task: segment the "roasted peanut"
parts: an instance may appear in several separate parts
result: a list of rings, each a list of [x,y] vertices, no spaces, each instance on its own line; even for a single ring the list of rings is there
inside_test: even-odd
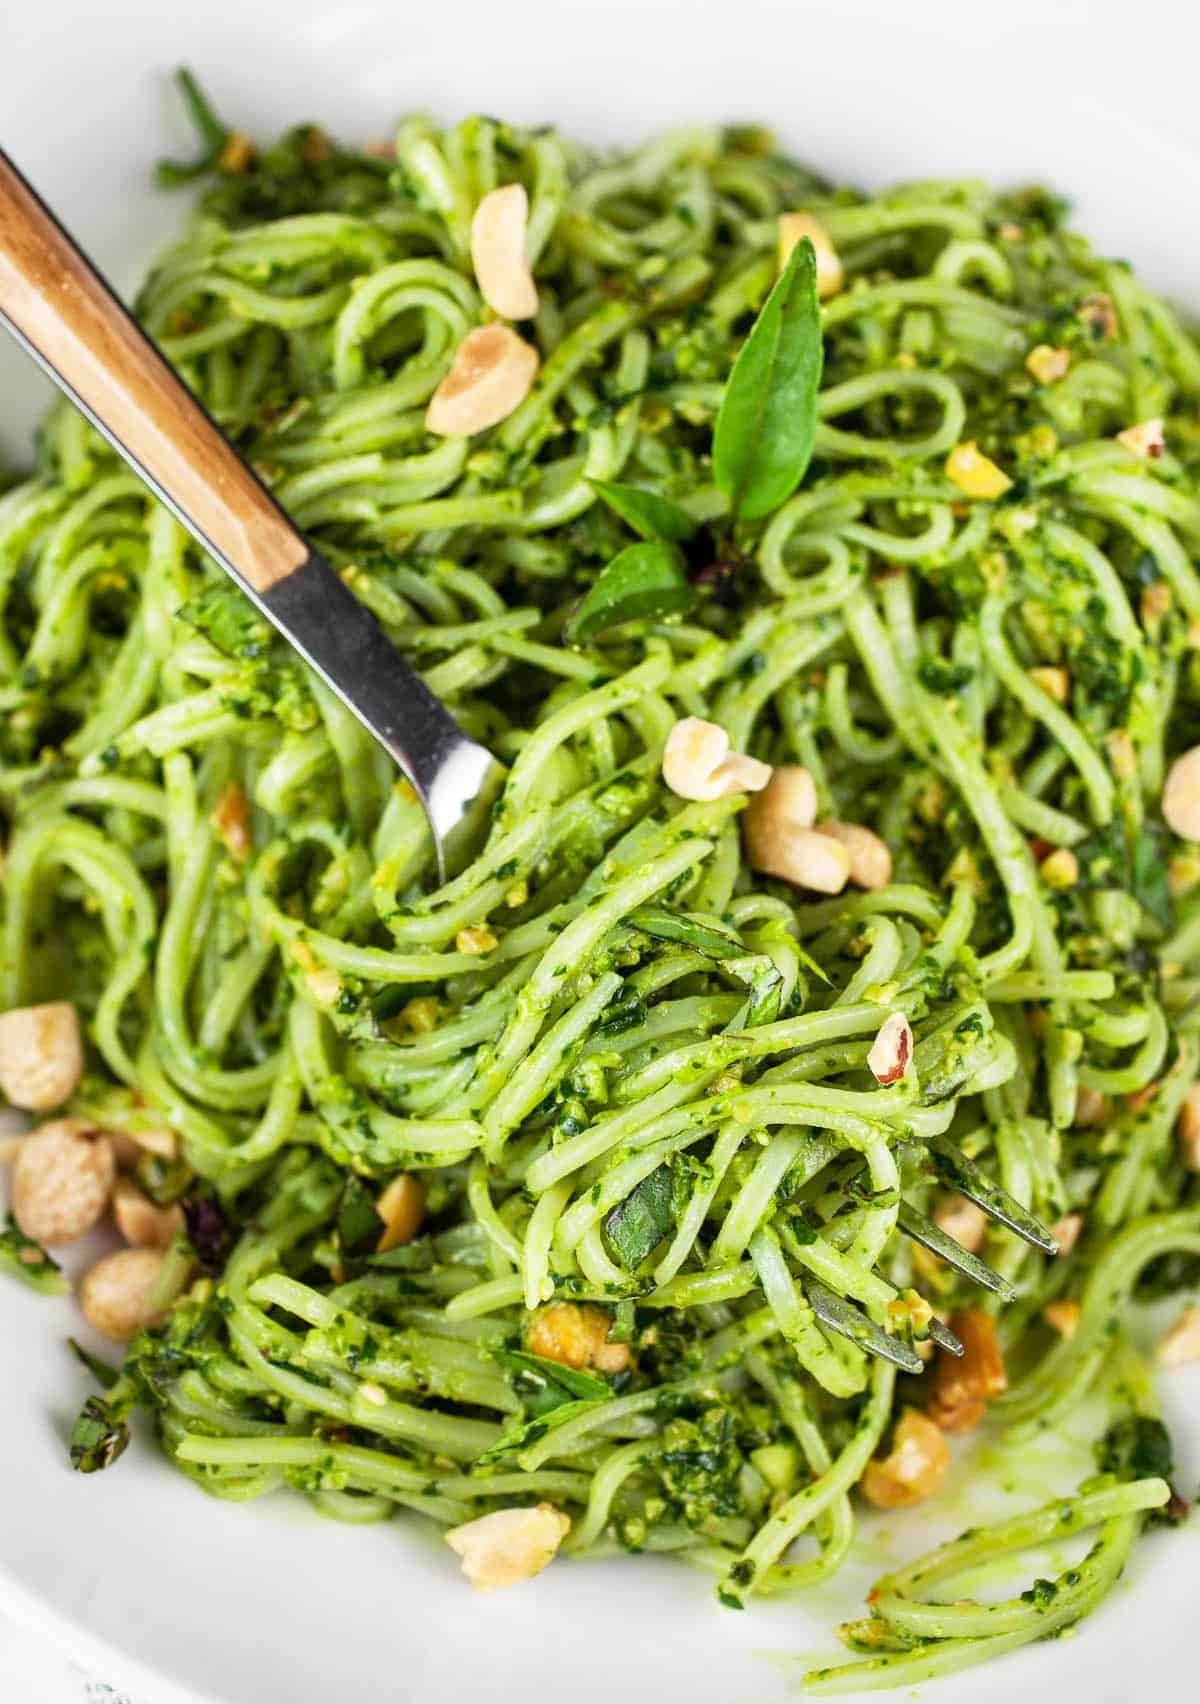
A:
[[[112,1201],[113,1218],[120,1233],[130,1246],[139,1248],[166,1249],[176,1234],[184,1229],[183,1209],[177,1204],[159,1208],[129,1179],[119,1177],[113,1190]]]
[[[512,183],[491,191],[482,198],[472,220],[470,241],[473,268],[482,295],[494,312],[506,319],[517,320],[530,318],[537,312],[538,298],[526,251],[528,210],[528,196],[523,184]]]
[[[11,1104],[24,1110],[47,1111],[62,1105],[73,1093],[81,1078],[84,1060],[78,1015],[73,1005],[66,1002],[57,1002],[13,1009],[0,1015],[0,1088]]]
[[[668,788],[678,796],[695,801],[709,801],[743,792],[758,792],[767,786],[772,776],[771,767],[745,754],[730,751],[728,734],[718,725],[697,717],[688,717],[675,722],[667,739],[662,758],[662,774]]]
[[[927,1416],[914,1409],[906,1409],[896,1424],[889,1455],[869,1462],[859,1482],[859,1488],[868,1501],[879,1508],[894,1509],[910,1507],[937,1493],[942,1488],[949,1469],[949,1450],[942,1430]]]
[[[569,1518],[551,1504],[542,1502],[532,1508],[500,1509],[445,1532],[444,1539],[462,1560],[462,1571],[475,1588],[484,1589],[507,1586],[537,1574],[552,1560],[571,1525]]]
[[[835,839],[845,847],[849,857],[849,881],[864,890],[873,891],[888,885],[892,876],[892,858],[889,848],[882,838],[863,825],[827,820],[815,824],[817,832]]]
[[[540,364],[537,351],[507,326],[497,323],[472,329],[458,347],[450,370],[433,394],[426,413],[427,431],[440,436],[468,437],[492,427],[510,415],[528,395]]]
[[[425,1188],[419,1177],[410,1173],[402,1173],[390,1181],[376,1202],[376,1210],[385,1224],[377,1245],[377,1252],[381,1253],[411,1241],[417,1234],[424,1219],[425,1205]]]
[[[906,1017],[900,1012],[893,1012],[884,1019],[867,1057],[867,1065],[878,1082],[884,1087],[900,1081],[906,1073],[912,1052],[913,1040],[911,1028]]]
[[[578,1370],[592,1368],[603,1373],[623,1372],[630,1364],[631,1354],[628,1344],[608,1342],[611,1316],[601,1307],[562,1302],[549,1304],[538,1309],[530,1322],[527,1339],[529,1352]]]
[[[114,1341],[124,1342],[141,1328],[156,1323],[161,1316],[152,1307],[153,1293],[162,1269],[164,1255],[159,1249],[129,1248],[103,1258],[88,1270],[80,1284],[79,1299],[83,1314],[92,1327]]]
[[[968,1308],[953,1314],[948,1325],[963,1345],[963,1355],[957,1358],[945,1349],[939,1349],[931,1375],[929,1417],[946,1432],[963,1432],[973,1429],[983,1418],[988,1400],[1007,1389],[1007,1378],[992,1319],[980,1309]]]
[[[12,1168],[12,1208],[19,1227],[31,1240],[49,1247],[63,1246],[79,1239],[100,1220],[108,1205],[115,1178],[115,1161],[109,1141],[84,1120],[63,1118],[46,1124],[21,1140]]]
[[[1175,760],[1168,773],[1161,800],[1162,814],[1169,827],[1182,838],[1190,841],[1200,840],[1200,745],[1190,749]]]

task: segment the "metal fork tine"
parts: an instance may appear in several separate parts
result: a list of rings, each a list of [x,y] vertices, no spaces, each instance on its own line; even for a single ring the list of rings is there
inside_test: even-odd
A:
[[[903,1233],[929,1250],[965,1276],[1008,1301],[1015,1300],[1016,1291],[1010,1282],[944,1232],[925,1216],[903,1202],[899,1208],[898,1227]]]
[[[956,1356],[961,1357],[964,1353],[964,1348],[961,1342],[949,1328],[935,1316],[929,1323],[929,1337],[940,1346]]]
[[[925,1144],[928,1164],[941,1181],[970,1199],[989,1216],[1044,1253],[1057,1255],[1058,1247],[1048,1229],[1009,1194],[994,1182],[954,1144],[943,1136],[930,1136]]]
[[[919,1374],[924,1370],[924,1364],[909,1346],[890,1336],[879,1327],[863,1312],[817,1280],[809,1278],[803,1283],[803,1290],[818,1320],[829,1329],[845,1337],[867,1351],[890,1361],[907,1371]]]

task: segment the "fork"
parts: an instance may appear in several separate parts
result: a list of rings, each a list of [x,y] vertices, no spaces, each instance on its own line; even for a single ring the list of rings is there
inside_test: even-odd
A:
[[[3,151],[0,149],[0,320],[164,504],[384,747],[412,785],[427,814],[442,878],[466,860],[505,772],[488,750],[471,740],[390,643],[380,626],[289,518]]]

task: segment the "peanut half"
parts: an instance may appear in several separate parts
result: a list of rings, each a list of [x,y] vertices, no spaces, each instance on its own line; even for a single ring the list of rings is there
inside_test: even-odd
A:
[[[491,191],[482,198],[474,214],[471,229],[471,256],[477,282],[485,301],[502,318],[516,320],[531,318],[537,311],[538,296],[526,252],[528,209],[528,197],[523,184],[512,183]]]

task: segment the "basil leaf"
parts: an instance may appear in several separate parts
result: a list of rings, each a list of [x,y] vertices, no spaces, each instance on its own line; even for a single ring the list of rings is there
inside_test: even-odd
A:
[[[546,1414],[532,1419],[509,1431],[476,1458],[475,1466],[488,1465],[539,1440],[549,1431],[582,1414],[590,1412],[601,1405],[597,1400],[568,1400]],[[612,1398],[609,1390],[605,1397]]]
[[[720,960],[743,955],[745,949],[736,938],[699,921],[684,913],[672,911],[662,906],[644,905],[630,913],[627,920],[631,925],[654,937],[677,941],[692,947],[706,956]]]
[[[43,1294],[54,1295],[68,1295],[72,1286],[57,1264],[42,1246],[25,1236],[10,1212],[0,1236],[0,1268]]]
[[[632,485],[589,478],[589,483],[606,504],[644,539],[682,544],[688,542],[698,530],[698,523],[680,506],[657,494]]]
[[[681,613],[693,607],[699,596],[686,578],[682,555],[676,546],[656,539],[636,543],[621,551],[602,571],[566,625],[565,632],[569,642],[581,642],[609,628],[628,621]]]
[[[67,1338],[68,1346],[81,1363],[104,1390],[111,1390],[120,1376],[118,1370],[92,1354],[73,1338]]]
[[[603,1223],[604,1233],[614,1253],[627,1271],[634,1271],[676,1224],[674,1175],[669,1165],[664,1163],[640,1182],[629,1195],[609,1212]]]
[[[1146,912],[1167,931],[1173,927],[1174,910],[1168,883],[1168,863],[1161,835],[1150,825],[1143,823],[1139,828],[1131,849],[1131,891]]]
[[[817,393],[822,369],[823,353],[814,250],[806,237],[796,245],[739,353],[726,385],[713,433],[713,473],[716,484],[729,498],[733,514],[740,519],[755,519],[770,513],[794,491],[809,465],[815,438]]]
[[[775,1021],[779,1014],[783,988],[783,977],[768,954],[755,954],[736,960],[727,961],[725,968],[741,983],[748,988],[750,998],[735,1020],[736,1028],[740,1030]]]
[[[201,154],[195,161],[183,162],[160,160],[155,167],[155,177],[158,187],[171,188],[187,183],[214,170],[230,133],[229,128],[217,117],[209,101],[192,73],[182,66],[175,75],[190,118],[195,128],[201,148]]]
[[[600,1377],[524,1351],[494,1349],[491,1358],[511,1375],[510,1382],[532,1416],[537,1417],[553,1410],[572,1398],[579,1400],[607,1400],[612,1393],[610,1386]]]

